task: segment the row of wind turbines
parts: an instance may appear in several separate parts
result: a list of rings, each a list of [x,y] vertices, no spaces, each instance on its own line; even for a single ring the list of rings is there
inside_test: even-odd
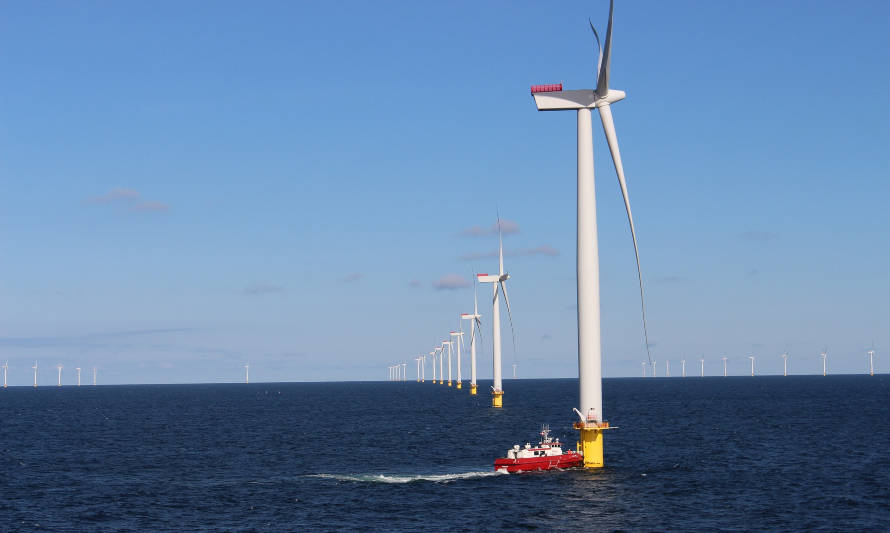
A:
[[[465,345],[464,339],[463,322],[468,321],[470,325],[470,395],[478,394],[477,377],[477,334],[482,335],[482,315],[479,311],[476,286],[474,282],[474,298],[473,313],[460,313],[458,330],[449,332],[448,337],[426,354],[422,354],[414,358],[417,367],[416,374],[416,382],[426,382],[425,376],[428,356],[431,363],[432,383],[463,389],[463,374],[462,349]],[[491,275],[485,273],[476,275],[475,282],[492,284],[492,361],[493,367],[492,406],[496,408],[502,407],[504,394],[502,368],[500,309],[500,297],[503,296],[510,323],[515,357],[516,351],[515,334],[506,283],[510,276],[505,270],[500,218],[498,216],[498,273]],[[388,366],[389,381],[407,381],[407,362],[401,362]],[[453,358],[456,354],[456,383],[453,379]],[[513,363],[513,376],[515,379],[517,365]],[[445,366],[447,360],[447,382],[445,378]]]
[[[9,365],[7,360],[0,368],[3,372],[3,382],[2,387],[7,388]],[[31,368],[33,371],[33,387],[38,387],[38,363],[37,360]],[[57,386],[62,387],[62,369],[64,368],[62,364],[59,364],[53,367],[57,369]],[[82,367],[75,367],[76,373],[76,386],[81,386],[81,379]],[[97,385],[97,367],[92,367],[92,385]]]
[[[642,373],[642,377],[657,377],[657,361],[641,361]],[[875,350],[871,349],[866,352],[866,356],[868,359],[868,369],[867,373],[872,376],[874,375],[874,360]],[[818,355],[821,361],[822,375],[827,377],[827,352],[823,351]],[[790,356],[788,351],[779,355],[783,360],[783,376],[788,376],[788,360]],[[755,377],[755,362],[756,356],[752,355],[746,357],[750,360],[750,375]],[[680,360],[681,366],[681,377],[687,377],[686,368],[686,359]],[[721,358],[723,365],[723,377],[727,377],[727,362],[729,358],[725,356]],[[705,358],[703,357],[699,359],[700,365],[700,377],[705,377],[705,370],[704,366]],[[671,360],[665,360],[665,377],[671,377],[670,364]],[[647,374],[647,370],[651,365],[651,375]]]

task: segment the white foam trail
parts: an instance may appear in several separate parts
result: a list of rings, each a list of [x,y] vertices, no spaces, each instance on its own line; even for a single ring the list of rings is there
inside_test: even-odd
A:
[[[304,476],[342,481],[401,484],[419,481],[428,481],[438,483],[449,483],[458,480],[488,477],[502,475],[507,473],[494,471],[484,471],[482,472],[470,472],[450,474],[401,476],[380,474],[374,475],[349,475],[327,474],[315,474]]]

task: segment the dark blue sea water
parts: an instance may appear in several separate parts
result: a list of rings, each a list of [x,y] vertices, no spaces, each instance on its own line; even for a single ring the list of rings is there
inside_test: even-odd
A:
[[[577,393],[575,380],[522,380],[505,382],[505,408],[492,410],[487,397],[428,383],[375,383],[263,384],[9,388],[0,392],[0,531],[329,531],[336,530],[427,531],[572,530],[593,531],[768,531],[807,530],[886,531],[890,528],[890,376],[609,379],[604,383],[605,417],[619,429],[606,434],[606,468],[511,475],[492,473],[492,460],[514,444],[533,440],[541,423],[549,423],[557,436],[574,443],[575,433],[570,427]]]

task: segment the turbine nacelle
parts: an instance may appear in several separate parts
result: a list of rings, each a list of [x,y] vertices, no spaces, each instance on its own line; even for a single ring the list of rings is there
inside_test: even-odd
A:
[[[623,91],[609,89],[603,98],[598,96],[595,90],[587,89],[577,90],[542,92],[536,92],[532,94],[539,111],[581,109],[585,108],[590,109],[597,108],[617,102],[624,99],[627,94]]]

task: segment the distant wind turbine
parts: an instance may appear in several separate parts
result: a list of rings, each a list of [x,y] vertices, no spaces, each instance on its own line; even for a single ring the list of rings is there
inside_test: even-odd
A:
[[[61,387],[61,374],[63,366],[64,365],[58,364],[56,368],[58,369],[58,381],[57,386],[60,387]]]
[[[686,370],[685,366],[686,362],[684,358],[682,361],[681,359],[682,373],[682,377],[685,378],[686,376]]]
[[[665,376],[668,377],[670,377],[670,361],[668,360],[665,361],[666,365],[666,372]]]
[[[646,376],[646,368],[648,363],[646,361],[642,361],[641,363],[642,367],[642,377],[645,378]]]
[[[787,363],[788,355],[789,355],[787,352],[780,355],[783,359],[783,361],[784,367],[783,376],[787,377]]]
[[[97,367],[94,366],[92,369],[92,385],[95,386],[97,385]]]
[[[403,382],[407,381],[407,362],[404,362],[400,365],[402,365],[402,380]]]
[[[700,373],[700,377],[704,378],[704,357],[700,358],[700,362],[701,368]]]
[[[827,355],[826,351],[822,351],[824,352],[821,352],[820,357],[822,361],[822,366],[823,376],[827,376],[826,367],[826,361]]]
[[[725,357],[722,357],[723,365],[723,377],[726,377],[727,375],[727,357],[723,356]]]
[[[755,373],[754,366],[755,358],[753,355],[748,357],[750,359],[751,363],[751,376],[754,377]]]
[[[450,388],[452,385],[452,362],[453,342],[449,340],[442,341],[443,349],[443,353],[444,353],[446,345],[448,354],[447,358],[448,364],[448,380],[447,384]]]
[[[869,375],[873,376],[874,374],[874,365],[873,358],[874,360],[875,351],[872,349],[867,352],[867,356],[869,357]]]
[[[656,362],[658,361],[652,360],[651,364],[652,368],[652,378],[657,377],[656,366]]]
[[[6,361],[2,367],[4,372],[3,377],[3,388],[7,388],[7,381],[8,365],[8,361]]]
[[[77,386],[80,387],[81,385],[81,370],[83,370],[79,367],[77,367],[75,368],[77,375]]]
[[[470,339],[471,361],[470,395],[477,395],[476,367],[476,331],[478,327],[481,334],[481,316],[478,311],[478,305],[476,293],[476,281],[474,275],[474,310],[472,314],[462,314],[461,317],[464,320],[469,320],[471,326]]]
[[[500,313],[499,294],[503,294],[505,304],[507,309],[514,341],[514,356],[515,354],[515,332],[513,328],[512,315],[506,288],[506,281],[511,277],[504,269],[503,249],[501,231],[501,223],[498,215],[497,221],[499,245],[498,250],[498,275],[477,274],[477,281],[484,283],[492,283],[493,289],[492,312],[493,365],[492,406],[496,408],[502,407],[504,394],[502,378],[501,350]]]
[[[36,360],[35,363],[33,367],[32,367],[34,371],[34,379],[33,386],[36,388],[38,386],[37,384],[38,364]]]
[[[461,368],[462,364],[461,357],[461,347],[463,343],[463,330],[449,332],[452,338],[452,344],[456,345],[457,359],[457,365],[456,363],[457,372],[456,389],[462,389],[462,373]]]
[[[517,379],[517,364],[515,363],[512,364],[513,370],[513,379]]]

